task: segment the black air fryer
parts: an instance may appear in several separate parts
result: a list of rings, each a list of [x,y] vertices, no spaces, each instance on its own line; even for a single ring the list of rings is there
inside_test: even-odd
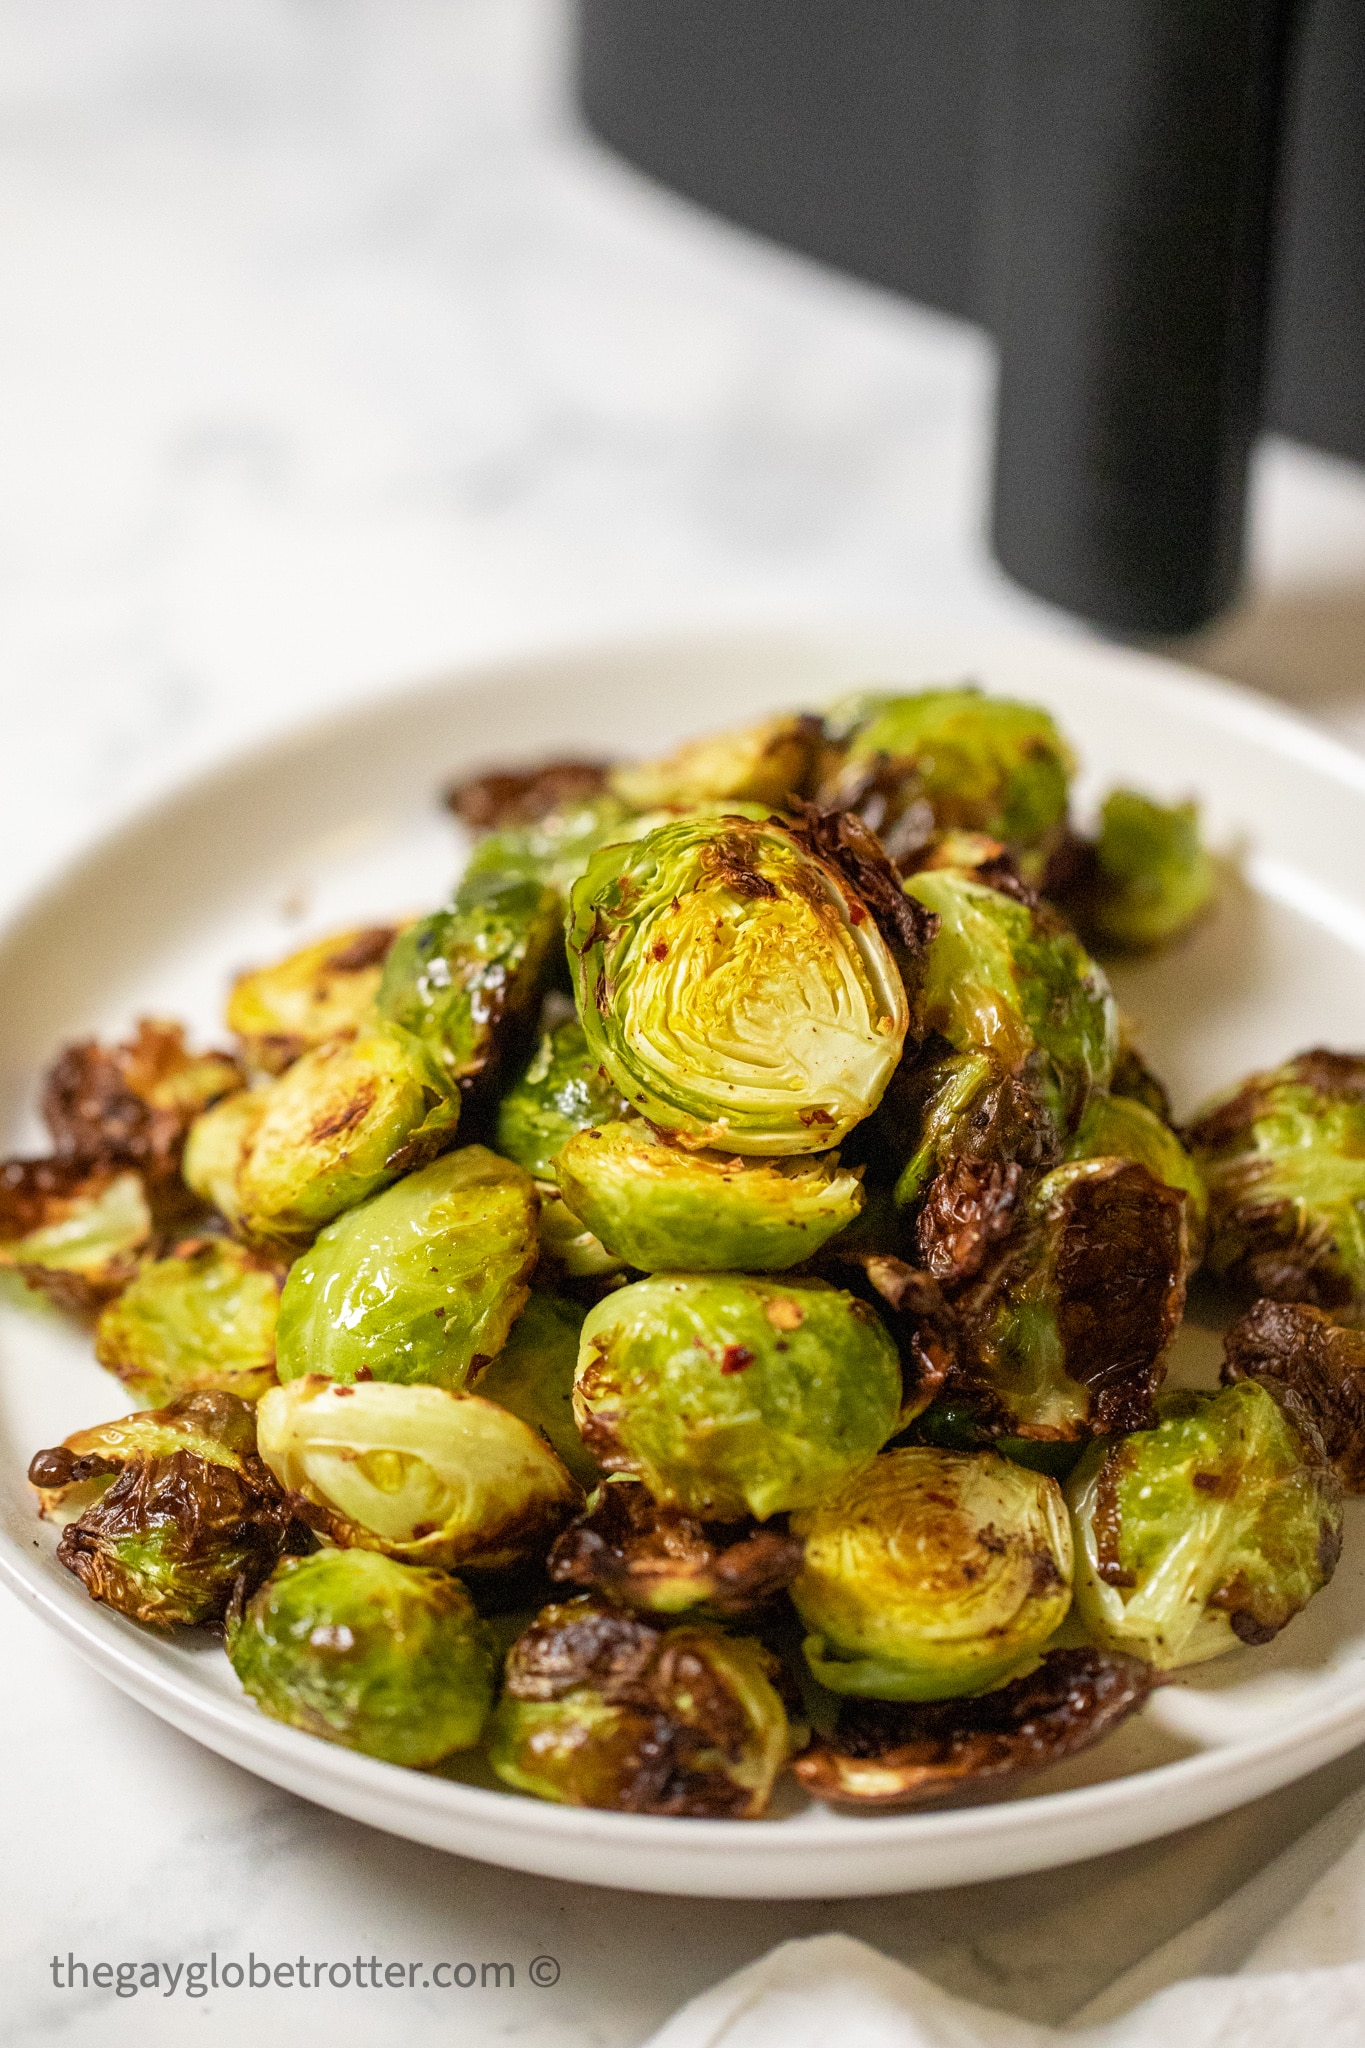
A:
[[[1031,590],[1119,632],[1145,636],[1190,631],[1224,607],[1238,585],[1250,440],[1260,425],[1365,461],[1365,0],[578,0],[580,105],[593,131],[638,166],[723,215],[842,268],[989,327],[1001,354],[992,540],[1003,567]]]

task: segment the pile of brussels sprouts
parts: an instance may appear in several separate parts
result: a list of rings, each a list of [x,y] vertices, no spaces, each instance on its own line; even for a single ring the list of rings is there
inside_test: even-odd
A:
[[[94,1325],[95,1352],[140,1407],[35,1455],[29,1474],[65,1565],[94,1597],[141,1625],[219,1629],[241,1684],[267,1715],[388,1762],[425,1769],[478,1747],[504,1785],[548,1800],[649,1814],[757,1817],[786,1769],[818,1797],[874,1808],[956,1793],[1071,1754],[1120,1722],[1171,1672],[1276,1634],[1333,1575],[1346,1492],[1365,1484],[1365,1058],[1315,1050],[1250,1079],[1178,1132],[1161,1086],[1125,1035],[1098,955],[1177,940],[1209,904],[1216,875],[1192,810],[1116,791],[1087,838],[1069,820],[1070,751],[1045,711],[962,687],[852,697],[821,716],[780,716],[650,762],[488,774],[452,793],[475,846],[449,904],[405,927],[346,931],[235,982],[226,1014],[237,1052],[192,1054],[178,1026],[144,1020],[128,1045],[68,1047],[45,1084],[52,1154],[0,1167],[0,1263]],[[1201,1264],[1236,1310],[1216,1390],[1162,1390],[1191,1275]]]

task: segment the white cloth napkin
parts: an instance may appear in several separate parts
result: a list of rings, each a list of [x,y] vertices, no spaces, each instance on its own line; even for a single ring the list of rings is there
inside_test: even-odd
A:
[[[850,1936],[831,1934],[785,1943],[682,2008],[646,2048],[1059,2048],[1347,2048],[1365,2045],[1365,1797],[1357,1793],[1220,1907],[1132,1969],[1060,2030],[970,2005]]]

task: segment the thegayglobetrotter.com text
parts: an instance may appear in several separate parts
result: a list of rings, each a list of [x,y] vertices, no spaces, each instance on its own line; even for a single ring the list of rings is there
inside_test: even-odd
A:
[[[314,1990],[394,1991],[415,1989],[464,1990],[511,1990],[520,1983],[546,1989],[558,1983],[561,1967],[555,1958],[541,1953],[518,1965],[509,1960],[485,1961],[442,1959],[434,1961],[385,1960],[373,1955],[334,1960],[303,1955],[286,1959],[263,1957],[249,1951],[245,1960],[212,1952],[207,1959],[177,1962],[93,1960],[71,1954],[51,1957],[52,1982],[58,1990],[99,1991],[125,1998],[146,1996],[202,1998],[215,1991]]]

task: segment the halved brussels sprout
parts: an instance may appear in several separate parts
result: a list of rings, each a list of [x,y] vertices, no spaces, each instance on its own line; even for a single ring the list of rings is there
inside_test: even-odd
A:
[[[832,865],[814,855],[784,826],[725,817],[679,820],[630,843],[601,849],[573,890],[569,940],[580,1013],[591,1050],[630,1104],[684,1143],[750,1154],[782,1155],[826,1150],[874,1108],[898,1061],[908,1021],[905,993],[894,957],[875,920]]]
[[[665,1629],[586,1598],[546,1608],[508,1653],[504,1694],[490,1728],[488,1754],[496,1774],[516,1789],[558,1803],[639,1813],[743,1819],[760,1815],[793,1746],[786,1713],[774,1683],[778,1662],[760,1643],[699,1624]]]
[[[637,836],[635,813],[617,799],[605,794],[584,801],[569,803],[533,823],[496,828],[477,842],[465,870],[465,881],[480,875],[514,876],[550,887],[564,897],[602,845]]]
[[[95,1356],[139,1397],[156,1406],[198,1389],[221,1389],[251,1402],[275,1382],[275,1331],[281,1273],[239,1245],[218,1237],[183,1242],[169,1257],[145,1265],[119,1298],[104,1309],[95,1332]]]
[[[563,908],[560,894],[547,884],[503,871],[466,872],[449,907],[419,921],[401,934],[389,956],[377,1000],[378,1013],[418,1038],[450,1085],[469,1091],[510,1051],[518,1048],[535,1012],[561,937]]]
[[[384,962],[397,934],[395,927],[361,927],[338,932],[298,950],[274,965],[239,975],[233,983],[226,1011],[227,1026],[236,1036],[248,1066],[259,1073],[278,1075],[307,1049],[360,1029],[379,989]]]
[[[178,1397],[159,1409],[143,1411],[71,1434],[58,1446],[37,1451],[28,1468],[28,1480],[38,1493],[40,1514],[60,1525],[74,1519],[106,1490],[117,1476],[135,1462],[148,1462],[184,1449],[203,1459],[237,1470],[242,1460],[257,1451],[254,1410],[237,1396],[223,1391],[199,1391]]]
[[[872,1308],[851,1296],[816,1280],[771,1281],[738,1274],[651,1276],[615,1291],[590,1310],[583,1327],[575,1392],[575,1413],[585,1444],[604,1469],[639,1476],[658,1500],[706,1519],[736,1520],[810,1505],[871,1459],[898,1426],[902,1376],[895,1348]]]
[[[836,1692],[889,1700],[930,1700],[987,1690],[1034,1667],[1070,1605],[1073,1558],[1065,1504],[1056,1482],[987,1451],[961,1454],[918,1446],[885,1453],[809,1509],[792,1516],[791,1531],[805,1541],[804,1562],[790,1593],[809,1631],[804,1653],[815,1677]]]
[[[608,772],[611,792],[636,811],[740,799],[781,807],[791,793],[805,794],[814,770],[821,737],[819,720],[786,713],[752,726],[686,742],[670,755],[657,760],[618,765]]]
[[[602,1474],[580,1439],[573,1413],[572,1397],[580,1334],[586,1311],[578,1303],[536,1288],[498,1354],[477,1378],[478,1395],[508,1410],[547,1440],[570,1473],[588,1490],[599,1482]]]
[[[1210,1205],[1207,1262],[1214,1273],[1276,1300],[1310,1302],[1358,1322],[1365,1320],[1365,1057],[1316,1050],[1302,1054],[1276,1069],[1252,1075],[1233,1092],[1201,1111],[1186,1134],[1205,1181]]]
[[[411,1563],[450,1569],[503,1569],[538,1556],[581,1505],[583,1493],[545,1442],[520,1419],[494,1402],[432,1386],[401,1386],[373,1380],[346,1387],[311,1374],[264,1394],[258,1409],[259,1453],[313,1527],[338,1546],[374,1549]]]
[[[635,1119],[586,1128],[565,1143],[556,1162],[556,1175],[566,1202],[611,1252],[643,1271],[778,1271],[802,1262],[856,1218],[864,1203],[859,1173],[839,1169],[838,1154],[775,1160],[751,1159],[709,1151],[686,1151],[661,1141],[644,1121]]]
[[[1215,863],[1200,842],[1197,805],[1191,802],[1166,807],[1132,791],[1119,788],[1102,805],[1093,876],[1081,911],[1085,931],[1098,943],[1122,950],[1144,951],[1169,943],[1189,928],[1210,905],[1216,884]]]
[[[185,1175],[191,1187],[213,1201],[241,1236],[265,1249],[294,1252],[309,1244],[322,1226],[402,1175],[427,1163],[453,1141],[460,1103],[413,1034],[378,1022],[352,1038],[337,1038],[304,1054],[265,1089],[229,1098],[194,1124],[186,1150]]]
[[[1266,1299],[1258,1302],[1226,1332],[1221,1378],[1225,1385],[1249,1377],[1269,1390],[1308,1445],[1333,1468],[1348,1493],[1365,1494],[1365,1332],[1335,1324],[1323,1311],[1307,1304],[1283,1304]]]
[[[545,1032],[529,1065],[500,1101],[496,1129],[496,1149],[541,1181],[554,1180],[554,1163],[562,1146],[578,1131],[622,1115],[623,1100],[590,1051],[581,1025],[575,1017]]]
[[[0,1165],[0,1269],[15,1270],[30,1288],[43,1292],[61,1306],[78,1313],[92,1313],[126,1287],[151,1244],[154,1226],[141,1177],[136,1171],[91,1170],[76,1162],[14,1159]]]
[[[1199,1168],[1168,1124],[1138,1099],[1110,1094],[1092,1096],[1065,1156],[1070,1160],[1105,1157],[1122,1157],[1140,1164],[1166,1186],[1185,1192],[1192,1265],[1197,1265],[1202,1255],[1208,1212],[1208,1195]]]
[[[423,1768],[478,1743],[494,1697],[494,1660],[489,1633],[461,1582],[442,1571],[415,1569],[368,1550],[325,1550],[311,1557],[285,1559],[228,1628],[228,1656],[246,1692],[271,1717],[309,1733],[396,1765]]]
[[[676,1508],[659,1505],[644,1486],[628,1479],[603,1483],[587,1511],[558,1538],[548,1558],[549,1577],[556,1583],[583,1587],[620,1606],[665,1615],[689,1613],[696,1617],[734,1617],[767,1607],[794,1578],[802,1562],[802,1544],[779,1530],[732,1524],[706,1524]]]
[[[1244,1379],[1213,1393],[1173,1391],[1160,1397],[1158,1427],[1090,1447],[1068,1482],[1077,1548],[1076,1614],[1090,1636],[1103,1645],[1140,1655],[1161,1671],[1201,1662],[1238,1646],[1268,1642],[1332,1578],[1342,1541],[1341,1487],[1263,1385]]]
[[[865,693],[832,708],[828,724],[846,737],[845,749],[822,793],[825,801],[861,811],[875,831],[894,824],[917,802],[929,806],[933,825],[979,831],[1024,848],[1038,845],[1065,820],[1073,758],[1052,717],[1041,708],[1004,698],[986,696],[966,685],[904,694]]]
[[[905,884],[907,891],[939,918],[912,1007],[912,1032],[919,1037],[938,1032],[957,1053],[990,1053],[1007,1074],[1024,1078],[1063,1134],[1074,1127],[1091,1092],[1107,1087],[1117,1054],[1117,1013],[1106,977],[1073,934],[1046,904],[1024,902],[955,869],[914,872]]]
[[[360,1378],[461,1388],[499,1350],[527,1298],[536,1252],[536,1198],[533,1184],[521,1169],[477,1144],[447,1154],[337,1218],[292,1266],[281,1299],[277,1333],[277,1373],[282,1382],[313,1372],[344,1383]]]

